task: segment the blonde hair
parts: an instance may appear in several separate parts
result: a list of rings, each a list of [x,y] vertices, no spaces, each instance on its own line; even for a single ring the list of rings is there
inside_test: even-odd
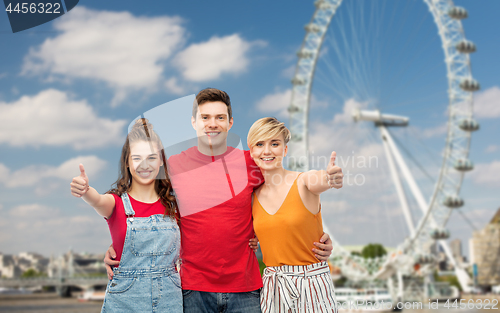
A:
[[[280,135],[283,135],[285,145],[288,143],[291,137],[291,133],[290,132],[283,122],[278,121],[275,117],[266,117],[258,120],[252,125],[249,131],[247,138],[247,143],[249,148],[251,148],[259,142],[268,140],[276,137]]]

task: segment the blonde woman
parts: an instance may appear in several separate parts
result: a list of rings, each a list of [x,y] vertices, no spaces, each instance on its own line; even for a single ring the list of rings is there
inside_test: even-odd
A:
[[[290,132],[283,123],[274,118],[267,117],[256,121],[249,130],[247,141],[252,158],[260,168],[265,180],[264,184],[256,190],[253,196],[252,210],[254,229],[260,242],[264,262],[266,266],[263,277],[263,288],[261,292],[261,312],[337,312],[334,296],[334,287],[330,277],[328,263],[320,261],[309,245],[323,234],[320,201],[320,194],[331,188],[341,189],[343,178],[342,170],[335,163],[336,153],[332,152],[326,171],[309,171],[304,173],[286,170],[283,166],[283,160],[287,153],[287,144],[291,137]]]

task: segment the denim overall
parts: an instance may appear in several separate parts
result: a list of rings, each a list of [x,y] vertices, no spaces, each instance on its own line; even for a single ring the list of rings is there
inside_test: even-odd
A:
[[[113,279],[108,283],[106,293],[101,312],[182,312],[182,294],[180,276],[175,267],[175,263],[179,257],[180,241],[180,235],[179,228],[175,220],[159,214],[141,218],[134,217],[135,213],[132,208],[127,192],[121,196],[127,216],[127,230],[123,250],[119,267],[114,269]]]

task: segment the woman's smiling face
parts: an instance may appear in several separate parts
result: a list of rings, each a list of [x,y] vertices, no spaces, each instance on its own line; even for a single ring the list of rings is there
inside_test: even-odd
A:
[[[145,141],[137,141],[130,144],[130,153],[128,163],[133,182],[143,185],[147,185],[153,182],[157,177],[159,169],[163,164],[160,157],[160,152],[156,143]]]
[[[287,153],[287,147],[284,143],[284,139],[282,134],[264,141],[258,141],[251,149],[251,155],[254,160],[259,167],[264,170],[269,170],[283,167],[282,166],[283,159]]]

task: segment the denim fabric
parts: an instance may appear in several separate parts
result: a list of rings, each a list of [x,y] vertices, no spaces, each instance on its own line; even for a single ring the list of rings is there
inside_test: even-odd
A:
[[[114,269],[114,276],[107,286],[106,294],[101,312],[183,312],[180,276],[174,266],[179,256],[180,242],[180,233],[176,221],[158,214],[145,218],[139,218],[133,217],[134,213],[127,194],[125,193],[122,198],[127,216],[127,229],[122,256],[119,267]]]
[[[187,313],[213,313],[261,313],[260,302],[260,289],[255,291],[235,293],[219,293],[205,292],[190,290],[183,290],[184,312]]]

